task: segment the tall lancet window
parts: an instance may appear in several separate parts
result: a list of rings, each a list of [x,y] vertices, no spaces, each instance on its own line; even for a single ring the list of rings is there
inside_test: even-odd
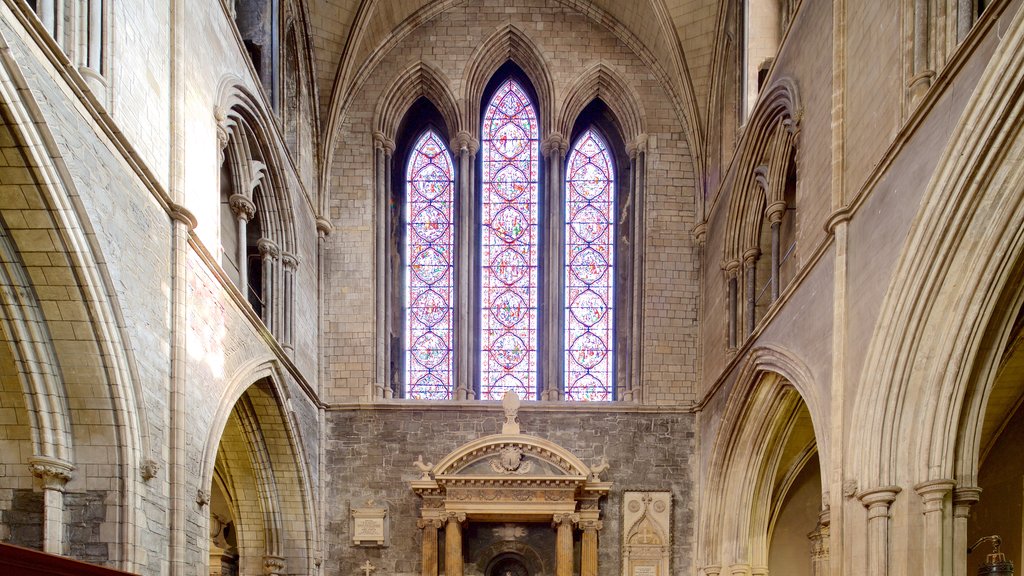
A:
[[[571,150],[566,173],[565,282],[565,318],[564,395],[566,400],[593,400],[604,401],[613,399],[614,349],[613,319],[614,287],[615,221],[614,167],[608,144],[592,127],[582,133]]]
[[[482,130],[481,269],[481,332],[480,383],[482,399],[500,399],[506,391],[515,390],[522,399],[537,399],[538,263],[539,248],[538,211],[539,131],[537,113],[526,91],[511,78],[500,85],[485,109]]]
[[[409,157],[406,175],[406,199],[404,209],[405,233],[404,261],[406,265],[405,293],[405,335],[406,397],[420,399],[448,399],[452,397],[454,297],[453,212],[454,199],[453,164],[448,150],[436,132],[428,130],[415,142]]]

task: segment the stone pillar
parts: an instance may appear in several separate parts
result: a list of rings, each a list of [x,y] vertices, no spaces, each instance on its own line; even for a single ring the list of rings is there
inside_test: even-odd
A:
[[[728,331],[728,348],[733,349],[737,348],[738,334],[738,281],[739,261],[730,261],[725,267],[727,282]]]
[[[400,313],[394,305],[395,301],[391,294],[390,288],[393,284],[394,275],[398,272],[388,265],[390,258],[387,248],[390,244],[393,225],[391,219],[391,199],[395,197],[392,186],[392,165],[395,142],[389,139],[384,139],[382,146],[383,151],[384,209],[381,222],[384,227],[384,253],[385,261],[380,263],[384,273],[383,305],[385,328],[383,336],[383,352],[382,385],[385,398],[393,398],[395,394],[392,385],[393,381],[389,368],[391,360],[391,330],[396,324],[393,317],[396,313]]]
[[[38,0],[37,7],[37,12],[44,28],[52,35],[55,35],[55,26],[56,22],[55,13],[55,0]]]
[[[43,551],[54,554],[64,554],[64,547],[63,496],[66,483],[71,480],[75,469],[74,465],[60,459],[42,456],[32,456],[28,461],[31,474],[42,481],[43,493]]]
[[[627,150],[635,159],[633,166],[633,219],[634,223],[633,234],[633,314],[631,331],[631,368],[630,387],[627,397],[622,400],[638,403],[642,401],[642,390],[643,328],[644,306],[643,294],[645,257],[646,219],[645,201],[646,195],[646,155],[648,148],[648,138],[646,134],[640,134],[635,138],[631,150]]]
[[[264,302],[263,321],[270,332],[276,334],[277,327],[274,321],[274,315],[275,309],[274,305],[273,290],[276,264],[280,255],[280,250],[276,243],[266,238],[260,238],[257,243],[257,248],[262,261],[262,294]]]
[[[86,8],[88,11],[87,19],[86,44],[86,53],[80,60],[88,67],[97,72],[100,72],[102,68],[102,60],[103,18],[103,2],[96,0],[86,2]]]
[[[282,302],[283,308],[282,333],[283,338],[282,345],[289,352],[293,351],[294,341],[295,277],[298,265],[298,260],[296,256],[290,253],[282,253],[281,259],[283,270],[283,293]]]
[[[598,576],[598,554],[599,548],[598,533],[603,527],[603,522],[599,520],[588,520],[580,522],[580,525],[583,530],[581,546],[581,571],[580,576]]]
[[[952,491],[956,484],[955,480],[943,479],[938,479],[921,483],[915,486],[915,491],[922,497],[924,521],[924,544],[923,551],[924,555],[923,574],[948,574],[949,570],[945,568],[944,524],[943,517],[945,499]]]
[[[452,143],[458,154],[458,187],[455,220],[458,226],[456,233],[456,297],[458,304],[456,308],[456,330],[453,344],[456,352],[456,386],[453,399],[468,399],[474,396],[474,359],[476,354],[475,325],[476,296],[474,254],[470,247],[475,245],[476,215],[476,196],[473,190],[474,181],[472,177],[475,157],[478,145],[469,132],[460,131]]]
[[[545,165],[547,178],[544,189],[545,199],[541,204],[547,219],[542,218],[542,246],[546,246],[544,259],[548,264],[544,271],[543,298],[547,302],[537,351],[542,355],[538,360],[542,368],[540,400],[560,400],[564,395],[563,384],[564,316],[564,285],[562,279],[565,267],[564,227],[565,217],[565,196],[563,170],[567,145],[565,137],[557,132],[549,135],[542,144],[542,153],[546,160]]]
[[[860,500],[867,509],[868,539],[867,543],[868,561],[868,576],[885,576],[888,572],[888,536],[889,512],[890,505],[895,501],[897,495],[902,489],[897,486],[885,486],[866,491],[860,494]]]
[[[422,518],[417,521],[417,527],[421,529],[422,537],[421,576],[438,576],[438,531],[442,524],[441,519],[432,519]]]
[[[553,518],[553,524],[556,529],[556,576],[573,576],[573,524],[578,522],[578,515],[566,513],[555,514]]]
[[[466,519],[465,513],[449,513],[446,519],[445,550],[445,576],[463,576],[464,570],[463,564],[462,541],[462,524]]]
[[[812,576],[828,576],[830,565],[830,544],[829,540],[830,530],[830,515],[828,507],[819,514],[819,520],[814,531],[808,534],[808,538],[812,546],[811,558],[812,568]]]
[[[957,487],[953,492],[953,576],[969,576],[966,551],[972,543],[968,540],[968,523],[971,507],[980,500],[981,488],[973,486],[969,487]]]
[[[286,567],[286,562],[283,557],[276,555],[264,555],[263,560],[263,574],[266,576],[279,576],[285,573]]]
[[[247,224],[255,214],[256,209],[253,201],[244,195],[236,193],[229,196],[229,207],[237,219],[237,248],[236,255],[239,273],[239,281],[238,286],[244,297],[248,299],[247,243]]]
[[[927,92],[930,87],[935,74],[930,65],[930,54],[933,43],[931,37],[931,22],[929,6],[930,0],[914,0],[913,12],[912,61],[913,73],[908,82],[908,87],[912,106],[916,106]]]
[[[375,351],[374,398],[385,398],[386,367],[391,363],[386,353],[387,311],[386,269],[388,260],[387,255],[387,214],[389,203],[385,190],[385,160],[384,143],[386,139],[383,133],[378,131],[373,133],[374,167],[375,243],[375,298],[376,306],[375,329]]]
[[[755,247],[746,251],[743,256],[743,274],[745,282],[746,302],[746,307],[745,322],[746,320],[745,332],[747,336],[751,335],[754,329],[756,322],[756,302],[757,298],[756,269],[757,260],[760,255],[760,250]]]
[[[766,209],[766,215],[771,227],[771,301],[774,302],[779,298],[781,291],[780,273],[781,267],[781,224],[786,208],[785,202],[774,202]]]

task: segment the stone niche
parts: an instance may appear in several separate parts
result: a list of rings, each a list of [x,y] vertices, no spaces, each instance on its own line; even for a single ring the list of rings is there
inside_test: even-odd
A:
[[[625,491],[623,499],[623,576],[669,576],[671,536],[671,492],[643,492]]]
[[[459,447],[435,464],[417,460],[420,477],[411,483],[411,489],[423,499],[418,525],[423,531],[422,576],[438,576],[438,530],[444,529],[445,553],[444,558],[445,576],[464,576],[463,532],[469,524],[485,523],[513,528],[518,524],[554,525],[555,576],[572,576],[574,563],[573,542],[574,530],[582,532],[580,558],[581,576],[597,576],[598,532],[601,528],[600,500],[608,494],[612,483],[602,481],[600,476],[609,466],[604,459],[591,468],[563,447],[541,438],[520,433],[517,416],[518,399],[511,393],[504,400],[506,420],[501,433],[483,437]],[[496,576],[515,575],[515,562],[523,563],[529,576],[539,576],[529,565],[528,553],[517,555],[510,549],[506,569],[491,565],[502,558],[478,558],[472,572],[497,570]]]

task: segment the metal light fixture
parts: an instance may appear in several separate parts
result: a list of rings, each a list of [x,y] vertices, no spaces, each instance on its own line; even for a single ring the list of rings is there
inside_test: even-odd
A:
[[[1001,539],[998,535],[994,535],[981,538],[967,550],[969,554],[975,550],[978,546],[984,542],[991,542],[993,545],[993,551],[987,555],[986,562],[978,569],[977,576],[1013,576],[1014,572],[1012,562],[1007,560],[1004,554],[1000,551]]]

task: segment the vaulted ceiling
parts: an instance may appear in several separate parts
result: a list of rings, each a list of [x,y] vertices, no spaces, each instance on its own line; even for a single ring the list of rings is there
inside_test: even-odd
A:
[[[705,121],[714,46],[716,40],[721,0],[555,0],[569,8],[577,10],[609,29],[644,58],[657,62],[666,76],[663,80],[679,100],[686,116],[696,124],[691,129],[701,132]],[[321,115],[326,121],[333,110],[337,111],[351,92],[353,79],[361,68],[372,63],[389,42],[449,7],[466,0],[308,0],[309,19],[313,37]]]

